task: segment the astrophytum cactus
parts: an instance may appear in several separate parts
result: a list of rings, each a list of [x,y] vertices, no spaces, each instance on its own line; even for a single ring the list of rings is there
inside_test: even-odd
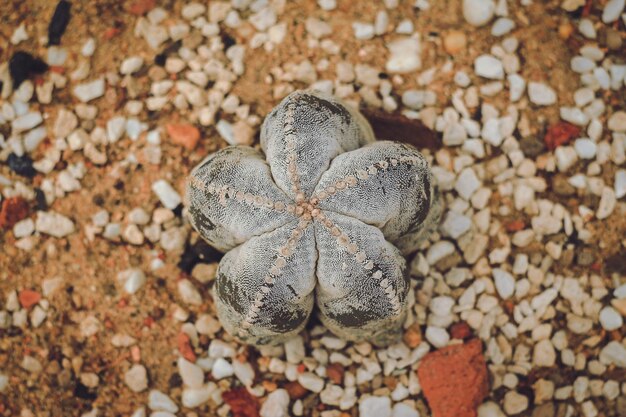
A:
[[[219,265],[214,290],[214,297],[219,318],[225,329],[244,342],[258,345],[279,343],[299,332],[306,324],[315,306],[321,322],[337,335],[348,340],[369,340],[381,346],[397,339],[407,311],[408,275],[404,255],[414,252],[440,216],[439,200],[427,162],[415,148],[404,144],[375,140],[372,129],[362,115],[334,98],[311,92],[295,92],[283,100],[266,118],[261,130],[261,147],[265,154],[249,147],[229,147],[210,155],[193,170],[188,181],[186,201],[191,224],[208,243],[226,253]]]

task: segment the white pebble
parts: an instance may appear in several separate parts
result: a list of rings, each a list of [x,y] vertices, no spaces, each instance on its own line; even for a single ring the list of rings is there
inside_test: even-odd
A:
[[[167,181],[163,180],[158,180],[152,184],[152,189],[159,199],[165,208],[173,210],[181,204],[182,200],[180,196],[176,191]]]
[[[463,15],[466,21],[470,24],[478,27],[486,24],[492,19],[495,12],[496,5],[493,0],[463,0]]]
[[[605,330],[610,331],[616,330],[622,327],[623,323],[623,319],[619,312],[612,307],[608,306],[601,309],[599,317],[600,323]]]
[[[220,379],[232,376],[234,373],[233,367],[229,362],[222,358],[218,358],[213,365],[211,372],[214,378],[219,380]]]
[[[158,390],[151,390],[148,397],[148,405],[151,410],[156,411],[166,411],[172,413],[176,413],[179,408],[169,396],[162,392]]]
[[[602,21],[607,24],[616,21],[624,10],[626,4],[626,0],[609,0],[606,4],[603,10],[602,17]]]
[[[38,211],[36,219],[36,229],[38,232],[48,234],[55,237],[60,238],[67,236],[75,231],[74,223],[68,218],[56,212],[48,212]]]
[[[85,103],[100,97],[104,94],[105,90],[105,85],[104,78],[100,78],[90,82],[77,85],[72,90],[74,95],[81,101]]]
[[[502,299],[508,299],[514,294],[515,290],[515,280],[513,276],[508,272],[500,268],[496,268],[492,271],[496,288],[498,293]]]
[[[260,410],[260,417],[289,417],[289,408],[290,398],[288,393],[285,389],[277,389],[268,395]]]
[[[545,106],[555,104],[557,100],[557,96],[555,91],[549,86],[543,83],[535,82],[529,82],[528,87],[528,94],[531,102],[537,105]]]
[[[504,78],[504,69],[501,61],[492,55],[487,55],[486,54],[478,56],[474,62],[474,69],[476,74],[485,78],[490,79],[500,80]]]
[[[390,399],[388,397],[376,396],[371,396],[362,400],[359,405],[359,417],[391,417],[392,412]]]

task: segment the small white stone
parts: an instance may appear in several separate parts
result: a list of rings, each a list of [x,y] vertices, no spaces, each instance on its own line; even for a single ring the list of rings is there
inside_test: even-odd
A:
[[[95,51],[96,45],[95,39],[93,38],[88,38],[83,45],[81,49],[81,54],[86,57],[88,57],[92,56]]]
[[[150,390],[148,398],[148,405],[151,410],[156,411],[166,411],[172,413],[176,413],[179,408],[169,396],[162,392],[157,390]]]
[[[621,169],[616,171],[614,184],[615,196],[617,199],[621,199],[622,197],[626,196],[626,169]]]
[[[219,358],[234,357],[236,353],[235,348],[231,345],[225,342],[218,339],[213,339],[209,346],[208,353],[210,358]]]
[[[491,55],[484,54],[476,58],[474,62],[474,69],[476,74],[485,78],[490,79],[500,80],[504,79],[504,69],[501,61],[497,58]]]
[[[595,62],[588,58],[581,56],[576,56],[571,59],[570,65],[572,70],[575,72],[583,74],[583,73],[587,73],[593,70],[596,66]]]
[[[502,411],[497,403],[489,401],[480,405],[477,410],[477,417],[506,417],[506,414]]]
[[[288,362],[294,364],[299,364],[305,357],[305,351],[304,342],[301,336],[298,335],[292,338],[291,338],[284,343],[285,354]]]
[[[526,87],[526,83],[524,79],[518,74],[511,74],[507,77],[509,84],[509,88],[510,100],[513,102],[520,100],[524,93]]]
[[[38,359],[29,355],[25,355],[20,365],[21,368],[31,373],[40,373],[43,369],[43,367]]]
[[[178,357],[178,370],[184,384],[189,387],[194,388],[199,388],[203,385],[204,381],[204,371],[197,365],[189,361],[182,357]]]
[[[515,22],[508,18],[503,17],[497,19],[494,23],[492,27],[491,34],[497,37],[502,36],[508,33],[515,28]]]
[[[607,186],[603,187],[601,197],[596,214],[596,217],[601,220],[609,217],[612,213],[615,207],[617,202],[615,193],[613,189]]]
[[[124,374],[124,380],[126,384],[131,390],[135,392],[139,392],[143,391],[148,388],[147,372],[144,366],[140,364],[135,364]]]
[[[495,285],[498,293],[502,299],[508,299],[514,294],[515,290],[515,280],[513,276],[508,272],[500,268],[496,268],[492,271]]]
[[[123,282],[124,289],[127,293],[132,294],[136,293],[145,283],[146,279],[145,275],[141,269],[137,268],[131,268],[119,272],[117,276],[118,281]]]
[[[580,20],[578,28],[581,33],[584,36],[589,39],[596,39],[597,35],[593,22],[587,18],[584,18]]]
[[[528,87],[528,94],[531,102],[537,105],[545,106],[555,104],[557,101],[557,96],[555,91],[549,86],[543,83],[535,82],[529,82]]]
[[[47,234],[59,238],[67,236],[75,231],[74,223],[68,218],[56,212],[48,212],[38,211],[36,219],[36,229],[38,232]]]
[[[376,396],[371,396],[362,400],[359,405],[359,417],[391,417],[392,415],[391,401],[388,397]]]
[[[132,56],[132,57],[125,58],[120,67],[120,74],[127,75],[132,74],[140,70],[143,65],[144,61],[142,57],[138,56]]]
[[[288,393],[285,389],[277,389],[270,393],[261,407],[260,412],[260,417],[289,417],[289,408],[290,398]]]
[[[313,392],[319,393],[323,390],[325,383],[323,379],[316,375],[310,372],[305,372],[298,375],[297,381],[306,389]]]
[[[584,159],[592,159],[596,156],[597,146],[591,139],[587,138],[578,138],[574,143],[574,148],[577,153],[579,158]]]
[[[202,3],[193,2],[184,5],[181,11],[181,15],[188,20],[192,20],[201,15],[205,12],[206,8]]]
[[[14,237],[18,239],[29,236],[33,233],[35,229],[35,225],[32,219],[28,218],[20,221],[15,224],[13,228]]]
[[[43,122],[43,118],[40,112],[29,112],[14,119],[11,123],[12,133],[17,134],[31,129],[37,126]]]
[[[540,341],[534,346],[533,355],[533,365],[540,367],[552,367],[556,362],[556,353],[553,345],[550,340],[546,339]]]
[[[440,240],[431,246],[428,250],[426,255],[426,259],[429,265],[433,265],[442,259],[454,253],[455,249],[454,244],[448,241],[444,240]]]
[[[386,63],[386,71],[393,73],[408,73],[420,69],[422,64],[420,54],[421,56],[421,47],[419,38],[413,37],[405,37],[387,43],[386,45],[390,55]]]
[[[234,373],[233,367],[229,362],[222,358],[218,358],[213,365],[211,372],[214,378],[218,380],[224,378],[232,376]]]
[[[176,191],[167,181],[163,180],[156,180],[152,185],[152,189],[159,199],[165,208],[173,210],[181,204],[182,200],[180,196]]]
[[[352,25],[355,37],[360,40],[368,40],[373,38],[375,34],[375,30],[374,25],[366,23],[360,22],[353,22]]]
[[[11,44],[16,45],[28,39],[28,35],[26,31],[25,24],[21,23],[14,31],[10,39]]]
[[[623,323],[623,319],[619,312],[612,307],[608,306],[603,308],[600,312],[599,317],[600,323],[605,330],[610,331],[616,330],[622,327]]]
[[[492,19],[495,12],[496,5],[493,0],[463,0],[463,15],[466,21],[470,24],[477,27],[485,25]]]
[[[105,85],[104,78],[100,78],[90,82],[76,85],[73,89],[73,93],[78,99],[84,103],[88,102],[92,100],[100,97],[104,95],[105,89]]]
[[[607,125],[609,130],[617,132],[626,132],[626,111],[615,111],[608,120]]]
[[[626,347],[621,343],[617,341],[611,341],[602,349],[599,355],[599,360],[606,365],[610,365],[613,364],[621,368],[626,368]]]
[[[607,24],[616,21],[623,12],[626,4],[626,0],[609,0],[606,4],[603,10],[602,17],[602,21]]]
[[[188,304],[195,305],[201,305],[203,301],[202,296],[189,279],[183,279],[179,281],[177,287],[178,291],[183,301]]]
[[[419,412],[414,408],[404,403],[399,402],[394,405],[392,412],[392,417],[420,417]]]
[[[249,362],[242,362],[238,360],[233,360],[233,369],[235,375],[243,385],[248,387],[253,385],[254,378],[255,374],[253,369]]]
[[[460,237],[470,229],[472,224],[471,219],[466,216],[457,213],[453,211],[449,211],[445,219],[441,225],[441,228],[444,235],[453,238],[451,239],[456,239]]]
[[[510,391],[505,394],[504,401],[504,411],[509,415],[513,415],[518,414],[527,409],[528,405],[528,398],[525,396],[520,394],[515,391]]]
[[[454,187],[457,192],[463,199],[468,200],[471,198],[475,191],[479,189],[481,185],[481,182],[472,168],[469,167],[462,170],[457,179]]]
[[[589,118],[581,109],[574,107],[560,107],[560,117],[564,120],[576,125],[582,126],[586,126],[589,122]]]
[[[428,326],[425,333],[426,340],[432,345],[437,348],[445,347],[448,343],[450,339],[450,336],[446,330],[441,328],[432,326]]]

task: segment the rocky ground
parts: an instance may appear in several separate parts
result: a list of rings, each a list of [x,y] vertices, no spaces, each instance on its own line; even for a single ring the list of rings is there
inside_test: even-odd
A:
[[[386,0],[382,2],[253,0],[197,2],[157,0],[66,2],[4,0],[0,16],[0,416],[104,416],[373,417],[626,416],[626,61],[624,0]],[[256,349],[234,342],[217,321],[210,290],[221,254],[202,242],[185,219],[182,201],[187,174],[207,154],[230,144],[258,145],[258,129],[266,113],[290,91],[309,87],[335,94],[365,111],[380,137],[416,143],[431,162],[446,204],[440,228],[411,260],[410,313],[401,342],[384,349],[341,341],[313,320],[303,334],[281,346]]]

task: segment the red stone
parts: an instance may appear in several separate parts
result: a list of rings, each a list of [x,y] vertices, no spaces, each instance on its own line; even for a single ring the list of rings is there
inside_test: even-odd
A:
[[[19,292],[18,297],[20,304],[23,308],[27,309],[37,304],[41,300],[41,296],[38,292],[31,290],[23,290]]]
[[[245,387],[238,387],[222,393],[222,398],[230,407],[233,417],[259,417],[259,409],[260,407],[258,399],[250,394]]]
[[[3,200],[0,209],[0,228],[11,228],[18,222],[28,216],[28,203],[21,197],[11,197]]]
[[[580,128],[572,124],[565,122],[561,121],[549,127],[544,138],[544,141],[548,149],[553,150],[562,145],[566,144],[574,138],[578,137],[580,132]]]
[[[128,10],[132,14],[140,16],[148,12],[153,9],[156,5],[156,0],[135,0],[131,5]]]
[[[341,385],[343,380],[344,373],[344,369],[342,365],[338,363],[332,363],[326,367],[326,374],[333,383],[337,385]]]
[[[505,224],[505,227],[508,232],[514,232],[522,230],[525,228],[525,224],[523,220],[516,219]]]
[[[193,363],[196,361],[196,356],[191,346],[189,337],[185,332],[180,332],[177,337],[178,350],[185,359]]]
[[[487,369],[485,359],[482,352],[482,342],[478,339],[474,339],[464,344],[449,346],[428,354],[423,359],[417,372],[425,396],[432,411],[434,417],[477,417],[476,410],[489,393],[489,386]]]
[[[186,124],[167,124],[166,129],[173,143],[180,145],[192,151],[196,146],[200,138],[200,133],[198,129],[192,125]]]
[[[452,325],[450,331],[452,338],[464,340],[469,338],[472,334],[471,330],[469,326],[466,322],[459,322]]]

